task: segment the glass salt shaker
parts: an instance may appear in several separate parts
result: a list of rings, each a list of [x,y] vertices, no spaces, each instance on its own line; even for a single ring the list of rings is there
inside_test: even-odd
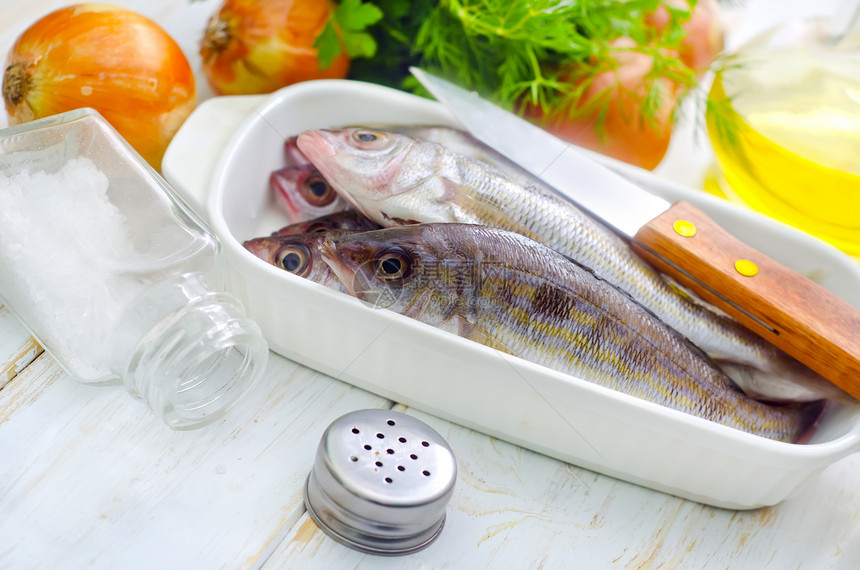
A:
[[[123,384],[134,397],[144,402],[173,429],[200,427],[221,418],[262,375],[269,351],[257,325],[247,317],[240,300],[221,290],[224,278],[217,239],[96,110],[80,109],[0,131],[0,298],[72,377],[87,384]]]

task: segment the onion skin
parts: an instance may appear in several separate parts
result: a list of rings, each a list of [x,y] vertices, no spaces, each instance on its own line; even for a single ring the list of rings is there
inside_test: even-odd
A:
[[[523,109],[526,117],[563,140],[651,171],[660,163],[667,152],[673,129],[673,112],[679,97],[679,87],[666,77],[655,78],[654,86],[660,94],[655,108],[647,116],[642,108],[648,86],[644,79],[653,66],[653,57],[636,51],[619,51],[615,56],[617,68],[603,71],[592,77],[574,113],[568,108],[556,109],[547,116],[538,107],[528,106]],[[609,43],[616,48],[632,48],[637,45],[631,38],[621,37]],[[587,111],[585,106],[599,102],[594,110]],[[605,116],[600,117],[600,108],[605,108]]]
[[[25,31],[12,47],[6,62],[3,85],[3,95],[10,124],[14,125],[83,107],[95,108],[157,171],[170,140],[197,103],[193,71],[184,54],[172,38],[154,22],[130,10],[102,4],[81,4],[60,9],[42,18]]]
[[[610,42],[610,46],[619,50],[614,57],[617,68],[597,72],[584,90],[578,106],[552,110],[548,115],[535,106],[525,106],[523,112],[531,120],[562,139],[651,171],[658,166],[668,150],[674,123],[673,113],[684,88],[667,77],[654,78],[650,85],[644,80],[654,65],[653,57],[643,53],[634,51],[624,52],[623,48],[635,48],[636,44],[630,37],[621,37]],[[724,35],[716,0],[697,0],[688,19],[679,23],[685,35],[675,50],[663,50],[677,57],[700,77],[723,50]],[[658,35],[665,33],[671,16],[662,4],[655,12],[646,16],[645,23]],[[642,107],[651,85],[657,93],[655,104],[646,115]],[[663,4],[679,8],[689,8],[690,0],[663,0]],[[574,82],[585,81],[574,68],[570,80]],[[589,111],[588,106],[602,101],[594,110]],[[605,110],[605,115],[600,116],[600,109]]]
[[[680,24],[686,34],[678,49],[680,59],[692,69],[702,75],[724,49],[724,31],[716,0],[698,0],[691,13],[690,18]],[[661,6],[645,20],[656,32],[662,33],[671,18],[665,7]],[[689,7],[688,0],[666,0],[667,5],[683,8]]]
[[[210,20],[201,45],[200,53],[203,59],[203,71],[214,92],[220,95],[253,94],[268,93],[297,82],[314,79],[342,79],[348,74],[349,58],[342,52],[326,69],[320,69],[314,42],[328,20],[334,7],[328,0],[226,0],[218,12]]]

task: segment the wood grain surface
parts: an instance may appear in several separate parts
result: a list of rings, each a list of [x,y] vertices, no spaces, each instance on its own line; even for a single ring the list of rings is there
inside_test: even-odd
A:
[[[0,345],[0,354],[4,359],[0,365],[0,388],[15,377],[19,372],[33,361],[43,350],[41,346],[17,320],[4,305],[0,305]]]
[[[860,456],[847,457],[799,489],[797,496],[773,507],[744,513],[714,508],[662,494],[575,467],[402,406],[396,408],[427,422],[449,442],[458,460],[459,474],[444,529],[438,540],[423,551],[407,557],[381,558],[358,553],[330,540],[307,516],[300,497],[322,430],[340,414],[367,407],[389,407],[392,403],[273,355],[263,383],[251,398],[217,424],[191,432],[172,432],[120,387],[87,387],[74,382],[44,353],[13,378],[0,394],[0,568],[370,568],[855,568],[860,559]],[[18,325],[8,318],[0,332],[0,338]]]

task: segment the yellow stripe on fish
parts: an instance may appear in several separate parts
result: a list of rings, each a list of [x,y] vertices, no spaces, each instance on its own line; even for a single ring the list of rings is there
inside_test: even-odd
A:
[[[319,251],[351,295],[525,359],[625,393],[758,435],[782,441],[795,441],[805,433],[820,412],[820,404],[773,406],[746,397],[707,355],[618,288],[560,254],[520,234],[477,225],[459,224],[421,224],[348,235],[334,235],[326,239]]]
[[[822,398],[849,398],[842,391],[731,319],[678,292],[630,249],[622,239],[571,202],[526,173],[516,176],[516,167],[507,161],[501,169],[492,161],[493,151],[484,147],[482,161],[435,143],[377,129],[353,128],[349,129],[307,131],[298,137],[298,146],[339,193],[361,212],[383,226],[436,222],[481,224],[517,232],[540,242],[594,270],[601,277],[623,289],[715,359],[731,365],[726,368],[748,393],[760,395],[767,399],[806,400]],[[497,157],[496,164],[505,160]]]

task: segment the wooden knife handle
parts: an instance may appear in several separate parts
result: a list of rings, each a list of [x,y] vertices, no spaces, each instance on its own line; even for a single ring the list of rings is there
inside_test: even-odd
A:
[[[714,305],[722,309],[753,331],[820,374],[855,397],[860,398],[860,311],[830,291],[739,241],[690,204],[680,201],[638,231],[633,241],[633,249],[650,263]]]

